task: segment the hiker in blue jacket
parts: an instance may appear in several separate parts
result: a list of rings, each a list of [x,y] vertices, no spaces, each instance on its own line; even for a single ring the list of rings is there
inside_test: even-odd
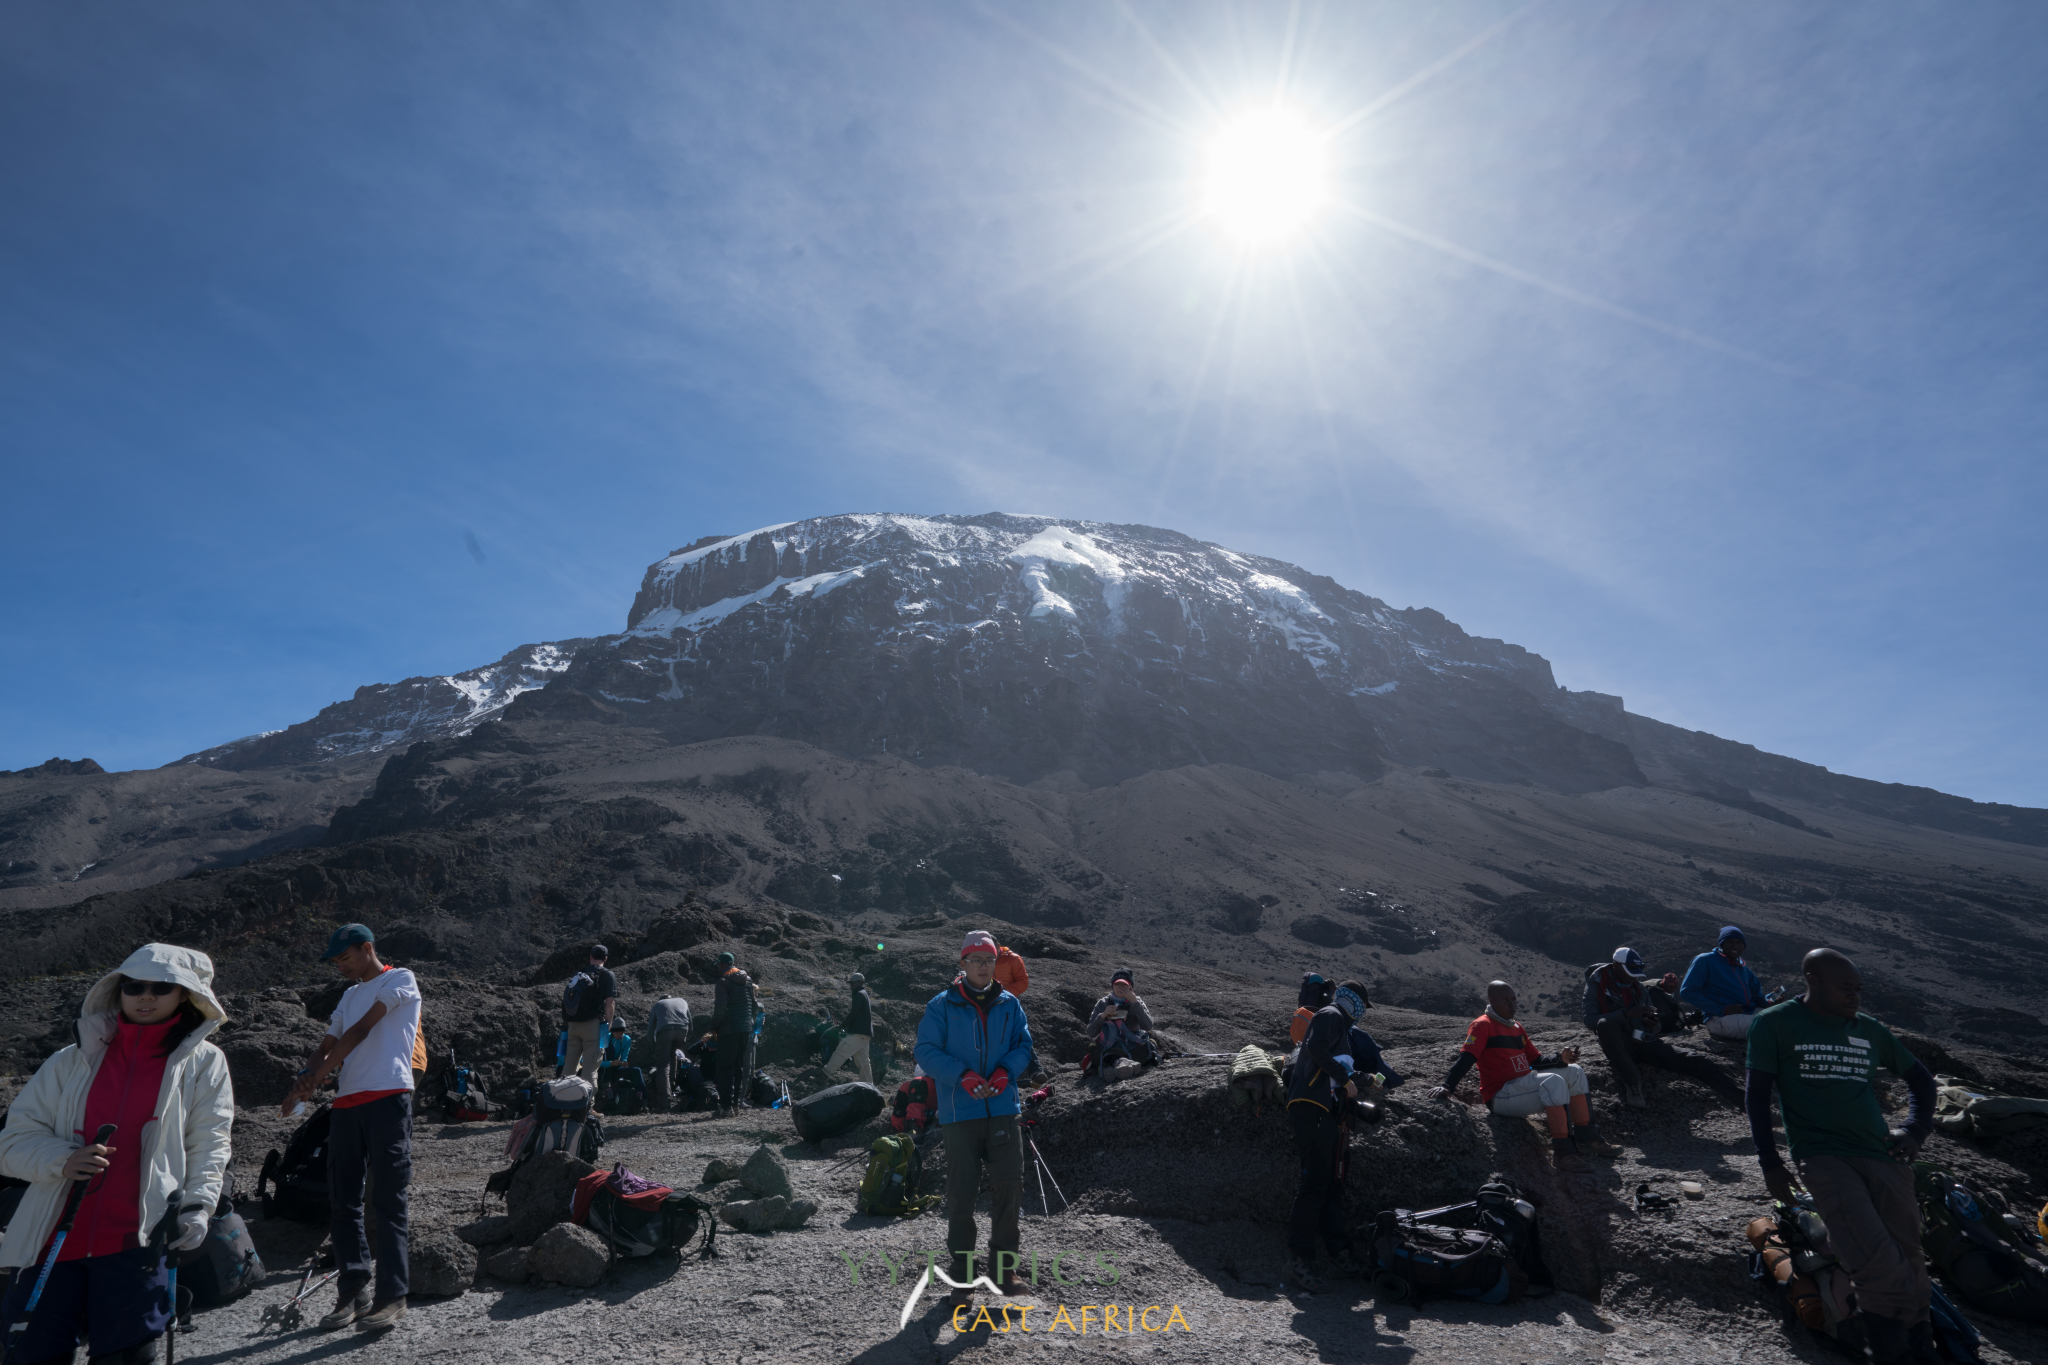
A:
[[[1679,999],[1703,1012],[1709,1036],[1730,1040],[1746,1040],[1753,1015],[1769,1005],[1757,976],[1741,959],[1747,945],[1739,927],[1730,925],[1721,928],[1717,950],[1695,956],[1680,984]]]
[[[935,1084],[947,1164],[948,1247],[953,1257],[953,1279],[963,1282],[973,1279],[977,1232],[973,1211],[984,1164],[990,1175],[992,1215],[987,1270],[1005,1295],[1026,1292],[1018,1273],[1019,1221],[1023,1178],[1022,1135],[1017,1121],[1022,1108],[1017,1079],[1025,1074],[1034,1053],[1022,1003],[995,981],[997,941],[986,931],[970,931],[962,942],[962,976],[928,1003],[917,1033],[915,1060]],[[950,1297],[955,1308],[972,1300],[971,1290],[955,1289]]]

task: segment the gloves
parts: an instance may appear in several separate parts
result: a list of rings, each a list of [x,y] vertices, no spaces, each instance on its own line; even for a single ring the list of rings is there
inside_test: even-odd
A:
[[[960,1083],[961,1087],[972,1095],[988,1083],[978,1073],[970,1069],[963,1074]]]
[[[191,1208],[180,1212],[177,1222],[177,1234],[168,1243],[168,1250],[183,1252],[195,1249],[203,1243],[207,1235],[209,1223],[206,1208]]]
[[[1005,1068],[998,1066],[991,1074],[987,1082],[995,1094],[1000,1094],[1008,1086],[1010,1078]]]

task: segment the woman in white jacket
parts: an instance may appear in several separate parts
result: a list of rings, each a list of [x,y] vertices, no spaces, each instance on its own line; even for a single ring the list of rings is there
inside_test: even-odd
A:
[[[134,1365],[153,1360],[171,1314],[163,1249],[193,1250],[203,1242],[229,1156],[233,1098],[226,1059],[207,1038],[225,1018],[211,988],[213,968],[206,954],[169,945],[147,944],[93,986],[84,1000],[75,1043],[48,1058],[13,1104],[0,1134],[0,1174],[31,1182],[0,1244],[0,1267],[17,1270],[0,1312],[9,1365],[70,1360],[83,1340],[95,1365]],[[87,1182],[76,1216],[34,1314],[23,1314],[73,1182]],[[116,1130],[104,1146],[89,1140],[106,1123]],[[174,1222],[167,1239],[152,1240],[153,1232]]]

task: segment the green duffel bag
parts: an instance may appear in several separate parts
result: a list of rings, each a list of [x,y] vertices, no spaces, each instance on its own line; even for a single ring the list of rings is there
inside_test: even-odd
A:
[[[1934,1122],[1945,1134],[1958,1137],[1996,1138],[2048,1123],[2048,1099],[2006,1095],[1981,1086],[1974,1086],[1950,1076],[1937,1076],[1937,1107]]]

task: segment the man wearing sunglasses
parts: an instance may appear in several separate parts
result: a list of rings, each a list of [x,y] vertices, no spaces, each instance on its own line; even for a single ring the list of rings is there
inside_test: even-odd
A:
[[[331,1017],[326,1036],[285,1099],[286,1112],[311,1096],[329,1074],[339,1069],[338,1094],[332,1105],[328,1150],[333,1245],[340,1274],[336,1308],[321,1320],[322,1330],[332,1331],[353,1323],[358,1331],[376,1332],[394,1326],[405,1317],[409,1280],[407,1233],[414,1053],[422,1001],[412,972],[384,965],[376,955],[373,933],[363,924],[347,924],[334,931],[323,957],[352,983]],[[373,1184],[377,1229],[372,1297],[372,1250],[365,1233],[363,1207],[366,1175]]]

